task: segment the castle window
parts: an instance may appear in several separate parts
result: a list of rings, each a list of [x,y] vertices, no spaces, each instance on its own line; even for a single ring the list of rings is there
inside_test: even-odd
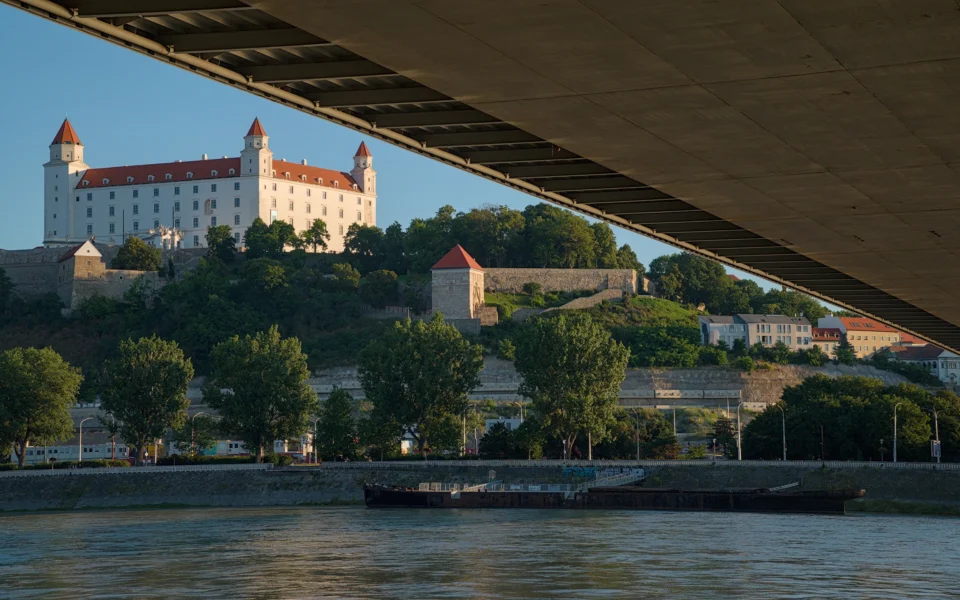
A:
[[[305,228],[309,229],[312,225],[312,223],[310,219],[308,218],[309,219],[305,219]]]
[[[324,190],[324,192],[322,192],[322,199],[327,199],[327,194]]]
[[[289,201],[288,206],[289,210],[292,211],[294,210],[294,203],[293,201]]]
[[[307,179],[306,175],[301,175],[301,181],[306,182],[307,180]]]
[[[217,202],[215,198],[210,200],[210,208],[212,209],[216,209],[217,207]]]
[[[238,182],[234,182],[234,190],[236,191],[240,190],[240,183]],[[231,170],[232,172],[232,169]]]
[[[136,204],[134,204],[133,207],[133,214],[135,215],[139,213],[139,206]]]
[[[109,194],[109,199],[113,200],[114,198],[115,200],[115,191],[110,191]]]
[[[372,206],[372,200],[368,200],[368,206]]]
[[[212,170],[211,172],[211,176],[213,177],[217,177],[218,175],[218,171],[216,170]]]
[[[198,235],[194,235],[193,238],[193,246],[195,247],[199,247],[199,237]]]
[[[339,183],[338,181],[334,181],[333,183],[334,187],[339,187]]]
[[[293,186],[289,186],[289,192],[290,194],[294,194],[294,188]]]
[[[271,198],[271,208],[277,208],[277,201],[274,197],[272,200]]]
[[[180,188],[179,186],[175,186],[174,189],[174,195],[180,195]]]
[[[156,215],[157,214],[160,212],[160,205],[159,203],[155,203],[153,206],[153,211]]]
[[[87,180],[83,180],[83,185],[85,188],[88,184],[89,186],[89,181]]]
[[[158,229],[160,224],[159,220],[154,220],[153,225],[154,229]]]
[[[235,169],[231,168],[228,170],[228,174],[232,176],[233,175],[235,175]],[[238,186],[238,183],[235,183],[235,186]]]
[[[362,200],[358,195],[357,200],[357,205],[362,205]]]
[[[212,216],[211,219],[211,226],[216,226],[217,222],[216,216]]]
[[[194,200],[193,203],[193,210],[196,211],[199,209],[199,202],[198,200]]]
[[[358,211],[357,214],[357,219],[358,221],[362,221],[362,215],[360,211]]]
[[[234,235],[235,244],[240,246],[241,240],[241,235],[239,232],[235,232]]]
[[[236,225],[240,225],[240,215],[235,215],[234,218],[234,224]]]
[[[308,204],[306,204],[306,213],[309,214],[311,213],[311,206],[308,202]]]
[[[216,192],[217,190],[217,184],[211,184],[211,192]]]
[[[115,232],[115,223],[109,223],[109,232],[110,234],[114,234]]]
[[[199,219],[196,217],[194,217],[193,220],[193,227],[195,228],[199,227]]]
[[[112,217],[113,216],[115,216],[115,207],[113,206],[109,206],[108,209],[108,215]]]
[[[135,232],[139,230],[139,222],[137,221],[133,221],[133,231],[135,231]]]
[[[156,178],[152,175],[148,175],[148,182],[153,182],[155,179]]]
[[[153,188],[153,195],[154,197],[158,197],[159,195],[159,188]]]
[[[240,198],[236,197],[238,198],[234,198],[234,207],[240,208]]]
[[[93,225],[91,224],[87,224],[86,228],[86,232],[88,236],[92,235],[93,231]]]
[[[342,235],[344,234],[344,229],[342,225],[340,225],[339,228],[339,234]]]
[[[319,177],[317,179],[317,183],[321,185],[323,184],[323,179]]]
[[[172,180],[172,174],[168,173],[166,174],[165,175],[165,179],[169,181],[170,180]]]
[[[174,220],[174,227],[178,229],[180,228],[181,224],[181,220],[178,218]]]
[[[107,178],[103,178],[102,180],[102,184],[107,185],[109,184],[110,180]]]
[[[352,185],[352,189],[357,190],[358,188],[357,184],[355,183],[353,184]]]
[[[339,201],[342,202],[343,202],[344,199],[343,194],[339,194]]]
[[[289,219],[288,217],[288,223],[292,226],[294,226],[294,220],[291,216]]]
[[[343,209],[339,209],[339,218],[343,218],[344,214],[344,213]]]
[[[187,179],[192,179],[194,174],[191,172],[187,172],[186,175]]]
[[[134,179],[132,176],[128,176],[126,179],[127,183],[133,183]]]
[[[134,198],[138,198],[139,192],[138,190],[134,189],[132,193],[132,197]]]
[[[277,189],[277,185],[278,184],[274,183],[272,185],[272,191],[276,191]]]
[[[325,216],[327,215],[327,210],[326,206],[322,206],[322,215]]]
[[[309,198],[311,195],[311,189],[307,188],[306,190],[306,194]]]
[[[289,179],[290,177],[290,172],[284,172],[284,175],[286,179]]]
[[[87,201],[92,201],[92,193],[87,193],[86,197]]]
[[[194,184],[192,192],[194,194],[198,194],[199,192],[199,186]]]

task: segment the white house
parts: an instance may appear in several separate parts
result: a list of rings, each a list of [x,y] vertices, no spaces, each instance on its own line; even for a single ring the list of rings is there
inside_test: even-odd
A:
[[[246,134],[240,156],[167,163],[114,167],[90,168],[84,161],[84,147],[70,122],[65,120],[50,146],[50,159],[44,166],[44,246],[71,246],[93,237],[110,244],[122,244],[126,236],[136,235],[155,245],[170,247],[203,247],[208,226],[229,225],[239,246],[245,231],[257,217],[269,224],[279,219],[289,222],[298,232],[308,228],[316,218],[324,221],[331,236],[328,250],[342,251],[344,235],[351,224],[376,225],[376,177],[370,152],[362,141],[354,156],[352,170],[344,172],[309,166],[306,160],[296,163],[274,159],[266,133],[257,119]]]
[[[947,385],[954,386],[960,381],[960,355],[948,350],[943,349],[932,344],[923,345],[893,346],[888,348],[892,357],[901,362],[913,363],[921,365]]]
[[[734,340],[741,339],[749,346],[759,343],[766,347],[782,343],[792,350],[809,349],[812,345],[812,326],[806,318],[777,315],[738,314],[730,316],[699,316],[701,342],[705,345],[714,345],[722,341],[732,347]]]

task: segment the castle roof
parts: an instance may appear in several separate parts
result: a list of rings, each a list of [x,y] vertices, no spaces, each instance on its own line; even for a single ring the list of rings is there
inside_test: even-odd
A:
[[[355,155],[355,156],[361,156],[370,157],[372,156],[365,144],[366,143],[362,141]]]
[[[58,263],[63,262],[75,256],[80,250],[89,245],[90,247],[84,254],[91,256],[102,256],[102,255],[91,242],[87,240],[71,248],[63,255],[58,259]]]
[[[838,317],[848,331],[869,332],[898,332],[898,330],[892,327],[869,318],[863,317]]]
[[[82,145],[79,138],[68,119],[65,119],[52,142],[51,145],[69,143],[69,144]]]
[[[336,187],[340,189],[351,191],[356,182],[350,174],[317,167],[288,162],[274,159],[273,164],[277,179],[284,179],[304,181],[303,177],[307,177],[304,182],[328,187]],[[289,172],[289,177],[285,176]]]
[[[258,118],[255,119],[247,133],[245,137],[248,136],[265,136],[267,135],[261,125]]]
[[[432,268],[432,270],[447,269],[457,269],[468,268],[483,271],[483,268],[458,244],[439,260]]]

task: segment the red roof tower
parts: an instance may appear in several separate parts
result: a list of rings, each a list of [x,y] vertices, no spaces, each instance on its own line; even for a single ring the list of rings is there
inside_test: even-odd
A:
[[[439,260],[432,268],[432,270],[447,269],[461,269],[466,268],[483,271],[483,268],[458,244]]]
[[[370,157],[373,155],[369,151],[365,144],[366,143],[362,141],[355,155],[355,156],[363,156]]]
[[[245,136],[265,136],[267,135],[261,125],[258,118],[255,118],[254,122],[252,123],[248,132]]]
[[[79,138],[68,119],[65,119],[51,144],[51,145],[58,144],[67,144],[82,145]]]

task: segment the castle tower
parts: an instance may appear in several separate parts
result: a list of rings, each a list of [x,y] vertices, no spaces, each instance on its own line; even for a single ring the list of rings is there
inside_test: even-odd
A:
[[[447,320],[464,319],[476,319],[480,317],[480,311],[484,304],[484,269],[458,244],[432,267],[432,312],[441,312]]]
[[[49,161],[44,164],[44,221],[43,244],[47,246],[57,246],[71,244],[83,238],[73,237],[76,216],[83,206],[82,192],[76,189],[82,174],[88,167],[83,161],[84,148],[69,119],[65,119],[49,147]]]
[[[361,143],[354,157],[354,168],[350,171],[359,188],[364,194],[376,195],[376,173],[372,166],[372,156],[364,142]]]
[[[269,137],[256,117],[244,139],[244,148],[241,153],[241,175],[248,175],[271,176],[273,168],[273,155],[268,146]]]

